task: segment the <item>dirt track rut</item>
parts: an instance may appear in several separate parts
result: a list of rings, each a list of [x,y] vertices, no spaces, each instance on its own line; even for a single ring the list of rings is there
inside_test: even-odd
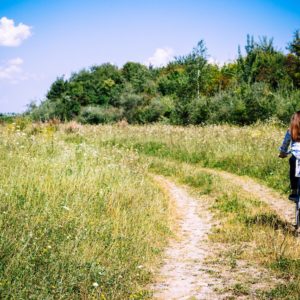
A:
[[[180,239],[172,241],[166,251],[162,268],[160,269],[159,280],[151,287],[154,291],[154,299],[219,299],[213,290],[212,286],[216,283],[205,271],[204,259],[209,252],[208,236],[211,226],[211,217],[209,213],[206,201],[198,201],[187,194],[186,191],[163,177],[157,176],[156,179],[176,202],[177,208],[180,215],[179,231]]]

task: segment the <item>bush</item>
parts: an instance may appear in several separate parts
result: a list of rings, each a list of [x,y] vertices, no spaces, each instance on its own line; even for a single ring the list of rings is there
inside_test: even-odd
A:
[[[202,96],[202,97],[194,99],[189,105],[189,120],[191,124],[202,124],[206,122],[209,118],[210,113],[210,109],[208,104],[208,100],[206,97]]]
[[[127,120],[130,123],[134,123],[138,122],[140,112],[141,112],[143,105],[145,105],[145,100],[143,96],[138,94],[135,94],[131,92],[127,92],[123,94],[122,94],[120,98],[120,105],[124,110],[124,116]]]
[[[284,123],[288,123],[293,112],[294,112],[300,109],[300,91],[296,90],[291,92],[287,92],[282,90],[272,91],[266,83],[256,83],[252,85],[241,85],[233,89],[225,91],[221,91],[213,96],[209,98],[202,96],[200,98],[192,100],[189,105],[189,123],[194,124],[199,124],[203,123],[214,124],[227,123],[241,125],[256,123],[258,121],[266,121],[270,119],[277,119]]]
[[[31,117],[34,121],[43,121],[43,122],[48,120],[55,119],[58,117],[56,107],[56,103],[48,101],[43,101],[39,106],[34,108],[29,112]]]
[[[174,103],[172,98],[168,96],[166,96],[159,98],[155,98],[151,101],[149,105],[145,106],[140,112],[138,116],[138,121],[142,123],[151,123],[155,122],[162,121],[166,122],[169,118],[171,114],[174,110]]]
[[[123,117],[123,110],[118,108],[112,107],[89,106],[87,106],[87,107],[83,107],[80,113],[79,119],[79,123],[80,122],[84,124],[95,124],[108,123],[112,123],[121,120]]]
[[[16,116],[15,114],[6,114],[0,113],[0,124],[11,123],[13,123]]]
[[[282,91],[275,94],[276,110],[276,117],[280,120],[286,124],[288,124],[290,120],[292,114],[296,111],[300,110],[300,90],[296,90],[291,92],[286,92]]]
[[[237,91],[231,91],[221,92],[212,97],[210,103],[210,108],[211,112],[209,118],[209,123],[213,124],[214,123],[224,123],[226,122],[236,124],[243,124],[247,122],[248,118],[246,107],[246,103],[243,100],[238,94]]]

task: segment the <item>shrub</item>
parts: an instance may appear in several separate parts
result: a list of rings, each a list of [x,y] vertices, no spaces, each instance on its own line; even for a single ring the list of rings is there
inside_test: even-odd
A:
[[[43,101],[39,106],[34,108],[30,111],[30,115],[33,120],[36,121],[46,121],[51,119],[55,119],[57,118],[56,103],[48,101]]]
[[[88,106],[87,107],[83,107],[80,113],[79,119],[79,123],[80,122],[84,124],[93,124],[110,123],[115,122],[121,120],[123,116],[123,112],[121,109],[113,107]]]
[[[161,121],[166,121],[174,110],[174,103],[172,98],[168,96],[163,96],[165,97],[158,98],[154,98],[150,103],[150,104],[141,109],[139,114],[138,117],[138,121],[142,123],[151,123]]]

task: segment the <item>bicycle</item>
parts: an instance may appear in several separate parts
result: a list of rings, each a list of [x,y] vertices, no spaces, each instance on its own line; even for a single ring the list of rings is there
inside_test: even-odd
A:
[[[297,188],[297,193],[295,198],[291,199],[290,198],[288,199],[294,202],[295,202],[295,224],[294,226],[297,233],[300,226],[300,177],[298,177]],[[290,153],[282,153],[282,151],[279,155],[279,158],[286,158]]]
[[[297,232],[300,226],[300,179],[299,177],[298,181],[297,196],[294,202],[295,202],[295,228]]]

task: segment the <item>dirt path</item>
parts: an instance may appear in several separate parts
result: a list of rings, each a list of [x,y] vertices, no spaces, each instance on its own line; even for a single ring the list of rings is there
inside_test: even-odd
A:
[[[165,252],[165,257],[156,278],[156,282],[150,288],[153,292],[153,299],[168,300],[176,299],[184,300],[241,299],[261,299],[260,292],[268,289],[279,282],[268,270],[251,262],[238,259],[232,265],[232,253],[236,253],[235,245],[213,243],[208,240],[208,236],[215,223],[209,209],[212,204],[212,199],[207,196],[202,196],[197,199],[191,197],[183,187],[179,187],[162,176],[154,176],[157,182],[175,202],[180,219],[177,230],[178,238],[171,241]],[[249,182],[237,176],[225,173],[219,174],[218,170],[204,170],[221,175],[228,180],[232,180],[250,192],[259,194],[271,204],[275,200],[284,201],[277,195],[272,193],[269,189],[262,187],[253,181]],[[224,256],[225,251],[229,257]]]
[[[181,218],[178,230],[179,240],[173,240],[170,244],[165,254],[165,259],[156,283],[151,287],[154,292],[154,299],[211,299],[219,299],[212,288],[217,282],[207,274],[204,262],[205,257],[209,254],[208,236],[211,226],[211,217],[209,213],[206,201],[198,201],[187,194],[185,190],[176,186],[175,184],[160,176],[156,176],[155,179],[169,194],[175,201]]]
[[[203,172],[204,172],[220,176],[225,179],[242,188],[247,192],[255,197],[268,204],[270,208],[274,210],[281,218],[291,224],[295,224],[294,210],[295,212],[295,204],[287,199],[282,197],[282,195],[267,187],[246,176],[241,176],[233,174],[228,172],[212,169],[206,168],[202,168]]]

